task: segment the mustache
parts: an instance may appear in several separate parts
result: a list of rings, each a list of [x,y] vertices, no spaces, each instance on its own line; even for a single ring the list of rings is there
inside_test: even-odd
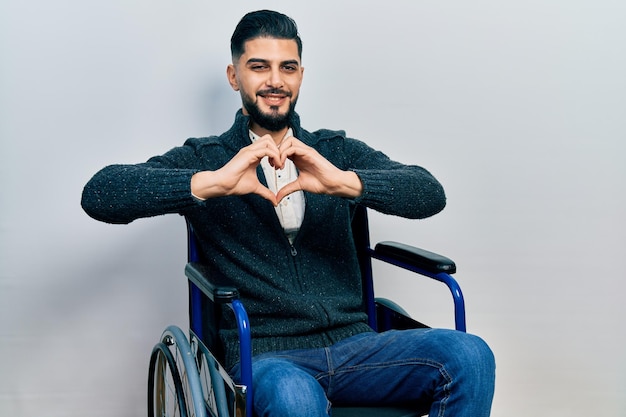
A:
[[[270,88],[272,89],[267,89],[258,91],[256,95],[258,96],[271,95],[269,94],[278,95],[283,95],[287,97],[292,97],[292,93],[288,91],[276,88]]]

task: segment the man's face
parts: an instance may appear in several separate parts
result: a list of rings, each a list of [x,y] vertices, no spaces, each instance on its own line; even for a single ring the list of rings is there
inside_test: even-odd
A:
[[[303,75],[303,70],[298,53],[297,43],[293,40],[269,38],[257,38],[245,42],[245,52],[238,60],[228,67],[227,74],[232,88],[241,94],[244,114],[250,115],[253,124],[272,132],[277,132],[287,127],[290,115],[294,110],[296,104]]]

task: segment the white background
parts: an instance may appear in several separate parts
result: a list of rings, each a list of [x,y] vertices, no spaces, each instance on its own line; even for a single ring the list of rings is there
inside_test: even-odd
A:
[[[362,1],[271,2],[149,1],[2,1],[0,9],[0,415],[16,417],[47,416],[144,416],[148,353],[168,323],[186,328],[185,237],[183,218],[174,215],[116,226],[95,222],[83,213],[78,202],[84,183],[105,164],[140,162],[180,144],[188,137],[216,134],[229,127],[240,102],[225,81],[230,35],[240,17],[249,10],[268,7],[282,11],[297,19],[304,42],[305,80],[298,109],[306,129],[343,129],[402,162],[424,165],[442,181],[448,193],[448,208],[434,218],[417,222],[372,215],[374,240],[395,239],[444,253],[456,261],[467,302],[469,330],[484,337],[496,352],[498,371],[493,416],[626,416],[625,304],[623,298],[625,233],[626,69],[626,6],[622,0],[486,1]],[[451,326],[450,297],[442,287],[401,277],[387,277],[378,288],[433,325]]]

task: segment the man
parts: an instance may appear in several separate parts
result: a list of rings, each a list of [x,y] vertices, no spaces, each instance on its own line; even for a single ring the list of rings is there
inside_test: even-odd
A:
[[[234,90],[241,92],[242,106],[231,129],[218,137],[190,139],[182,146],[137,165],[109,165],[94,176],[84,188],[82,204],[87,213],[98,220],[114,223],[128,223],[138,218],[171,213],[182,213],[194,226],[204,256],[215,273],[229,278],[239,289],[251,321],[253,348],[254,409],[258,416],[327,416],[331,404],[373,404],[411,403],[430,410],[430,416],[488,416],[493,395],[495,366],[492,353],[479,337],[444,329],[396,331],[377,334],[368,327],[361,306],[360,276],[350,232],[351,211],[357,203],[385,213],[411,218],[424,218],[438,213],[445,205],[444,191],[435,178],[422,167],[401,164],[339,131],[322,130],[311,133],[302,128],[295,108],[304,72],[301,61],[302,44],[294,21],[278,12],[260,11],[247,14],[239,23],[231,39],[232,64],[227,67],[227,79]],[[235,329],[227,328],[222,334],[229,370],[237,378],[238,358]]]

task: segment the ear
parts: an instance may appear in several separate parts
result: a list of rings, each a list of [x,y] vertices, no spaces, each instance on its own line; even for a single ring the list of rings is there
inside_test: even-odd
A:
[[[236,69],[234,65],[230,63],[227,67],[227,72],[226,70],[228,81],[231,86],[235,91],[239,91],[239,87],[236,73]]]

